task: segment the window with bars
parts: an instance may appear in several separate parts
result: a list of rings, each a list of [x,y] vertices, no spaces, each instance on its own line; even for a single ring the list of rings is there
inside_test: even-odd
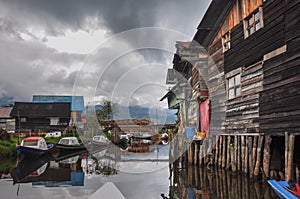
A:
[[[230,36],[230,32],[225,33],[222,37],[222,41],[223,51],[224,52],[230,49],[231,47],[231,45],[230,40],[231,40]]]
[[[233,76],[228,79],[228,98],[229,100],[241,96],[241,74],[236,74],[238,75]]]
[[[258,9],[251,14],[246,18],[245,17],[244,24],[244,30],[245,38],[249,37],[251,35],[260,29],[264,26],[263,21],[263,12],[262,7],[259,7]]]

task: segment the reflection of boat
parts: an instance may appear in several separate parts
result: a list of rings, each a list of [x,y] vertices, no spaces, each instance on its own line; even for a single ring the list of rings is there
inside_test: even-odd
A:
[[[59,161],[59,163],[66,164],[72,164],[77,162],[79,158],[79,155],[75,155],[77,156],[70,157]]]
[[[43,155],[50,152],[53,148],[53,145],[51,144],[47,145],[46,141],[41,137],[29,137],[22,140],[21,144],[16,147],[18,153],[28,157],[34,157]]]
[[[299,199],[300,197],[300,188],[298,184],[296,184],[296,189],[291,189],[291,188],[287,181],[280,181],[272,180],[268,180],[268,182],[273,189],[280,198],[285,199]]]
[[[19,182],[24,179],[30,175],[34,175],[34,173],[44,173],[40,171],[42,170],[37,171],[38,169],[42,167],[46,164],[51,160],[53,159],[52,155],[48,153],[42,156],[40,156],[34,159],[34,162],[32,159],[28,158],[24,158],[19,162],[18,163],[16,167],[12,169],[11,173],[13,178],[14,182],[15,183]]]
[[[46,163],[36,170],[28,175],[29,177],[33,177],[34,175],[34,177],[39,176],[44,173],[47,167],[48,163],[49,162]]]
[[[137,134],[132,136],[133,138],[134,139],[139,139],[137,140],[142,139],[151,139],[152,137],[152,135],[151,134],[147,134],[139,135],[138,136]]]

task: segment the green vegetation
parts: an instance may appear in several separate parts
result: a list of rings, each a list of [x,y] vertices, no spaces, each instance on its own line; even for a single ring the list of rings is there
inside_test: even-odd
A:
[[[16,146],[17,142],[13,142],[13,140],[10,141],[0,140],[0,159],[3,158],[11,157],[16,155]]]
[[[97,118],[100,125],[103,125],[103,122],[107,121],[111,121],[113,118],[118,112],[118,104],[111,101],[105,100],[107,101],[103,101],[101,105],[102,108],[101,109],[96,111]]]

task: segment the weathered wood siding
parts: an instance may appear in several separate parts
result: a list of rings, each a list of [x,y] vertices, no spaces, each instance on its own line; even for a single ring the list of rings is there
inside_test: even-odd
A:
[[[285,16],[284,16],[286,1],[284,0],[269,0],[264,2],[263,7],[263,11],[264,27],[259,30],[245,39],[244,32],[243,22],[241,22],[231,30],[231,49],[224,53],[225,59],[225,73],[229,72],[237,68],[242,67],[246,67],[263,60],[263,56],[268,53],[284,45],[285,45]]]
[[[226,133],[259,133],[259,119],[258,121],[259,113],[259,99],[260,93],[263,88],[262,84],[263,78],[262,63],[257,63],[250,67],[242,67],[239,71],[241,75],[241,96],[228,101],[227,103],[226,118]],[[231,73],[227,73],[228,77],[230,77]]]
[[[283,11],[272,11],[274,15],[278,15],[283,12],[286,12],[282,17],[285,29],[285,33],[283,41],[285,41],[287,51],[279,55],[265,61],[264,66],[264,78],[263,85],[264,89],[259,100],[260,106],[260,120],[261,132],[268,133],[283,133],[286,131],[291,133],[296,132],[300,132],[300,80],[300,13],[300,4],[299,0],[288,0],[285,9],[279,9]],[[274,34],[274,41],[275,39],[277,34]]]
[[[212,135],[216,134],[220,134],[225,132],[224,123],[225,119],[226,101],[226,92],[224,74],[224,60],[222,44],[221,39],[209,47],[208,52],[210,56],[208,63],[208,79],[207,83],[209,91],[209,97],[211,101],[211,119],[210,130]]]

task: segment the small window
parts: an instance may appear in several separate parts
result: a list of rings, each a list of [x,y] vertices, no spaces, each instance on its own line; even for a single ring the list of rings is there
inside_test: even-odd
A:
[[[28,120],[24,117],[23,117],[20,119],[22,123],[28,122],[26,121]]]
[[[241,74],[238,74],[234,76],[229,78],[228,81],[228,98],[229,100],[237,97],[241,96]]]
[[[231,47],[230,39],[231,41],[230,36],[230,32],[225,33],[222,37],[222,41],[223,51],[224,52],[230,49]]]
[[[248,37],[260,29],[264,26],[263,23],[263,16],[262,7],[258,7],[260,8],[258,9],[248,16],[244,21],[244,33],[246,39]]]
[[[51,118],[50,119],[50,125],[58,125],[59,123],[59,118],[57,117],[53,117]]]

